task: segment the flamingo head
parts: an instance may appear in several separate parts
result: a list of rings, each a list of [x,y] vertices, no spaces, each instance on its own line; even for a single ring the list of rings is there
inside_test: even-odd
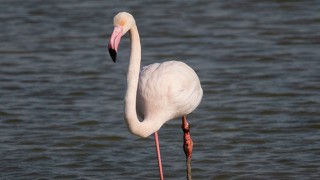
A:
[[[108,46],[109,53],[113,61],[116,62],[116,58],[118,50],[118,48],[121,38],[125,33],[129,31],[132,26],[135,25],[135,21],[132,15],[126,12],[119,12],[114,18],[114,30],[110,38]]]

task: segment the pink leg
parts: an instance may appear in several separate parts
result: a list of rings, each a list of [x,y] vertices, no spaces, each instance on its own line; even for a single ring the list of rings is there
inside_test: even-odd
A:
[[[160,147],[158,137],[158,132],[155,132],[154,135],[155,142],[157,155],[158,160],[159,172],[160,176],[160,180],[164,180],[162,168],[162,166],[160,152]]]
[[[190,135],[189,130],[190,132],[190,127],[188,122],[187,121],[186,116],[183,116],[182,119],[182,129],[184,133],[184,145],[183,143],[184,151],[186,156],[187,172],[187,179],[190,180],[191,180],[191,162],[193,146],[193,142]]]

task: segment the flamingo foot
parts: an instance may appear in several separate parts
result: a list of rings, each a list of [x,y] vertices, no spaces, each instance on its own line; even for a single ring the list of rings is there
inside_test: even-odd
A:
[[[187,179],[190,180],[191,180],[191,162],[193,146],[193,142],[190,135],[190,126],[188,122],[187,121],[186,116],[183,116],[182,119],[182,129],[184,133],[184,142],[183,146],[186,157],[187,171]]]

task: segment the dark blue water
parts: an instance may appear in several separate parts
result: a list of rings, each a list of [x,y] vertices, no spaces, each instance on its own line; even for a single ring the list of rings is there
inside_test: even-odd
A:
[[[3,0],[0,9],[0,179],[159,179],[153,138],[142,139],[129,134],[123,119],[123,99],[126,86],[126,71],[129,55],[129,39],[127,35],[121,42],[118,63],[114,64],[107,53],[107,43],[113,28],[112,23],[113,16],[120,11],[128,11],[135,16],[142,42],[143,65],[174,59],[181,60],[193,67],[200,77],[204,93],[203,101],[194,113],[189,116],[194,146],[192,165],[192,177],[196,179],[320,179],[320,13],[320,4],[317,0],[303,1],[270,0],[194,1],[87,1],[73,0],[67,1]],[[159,134],[165,179],[185,179],[185,159],[182,147],[182,133],[179,119],[164,124]]]

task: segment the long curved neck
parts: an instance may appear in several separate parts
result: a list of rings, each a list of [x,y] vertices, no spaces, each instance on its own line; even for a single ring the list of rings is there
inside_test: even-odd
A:
[[[141,58],[141,50],[140,39],[136,24],[128,31],[130,32],[131,48],[130,60],[129,61],[127,77],[127,88],[125,100],[125,116],[128,127],[132,126],[132,123],[131,123],[127,121],[132,121],[136,119],[139,121],[137,117],[136,110],[136,98],[138,83],[140,70]]]
[[[129,32],[130,32],[131,48],[130,61],[129,61],[127,77],[127,89],[125,99],[125,119],[127,126],[131,133],[141,137],[147,137],[153,133],[161,127],[154,126],[151,121],[145,120],[142,122],[140,122],[137,116],[136,108],[136,104],[137,92],[139,78],[141,59],[141,47],[139,33],[136,25],[133,25]]]

